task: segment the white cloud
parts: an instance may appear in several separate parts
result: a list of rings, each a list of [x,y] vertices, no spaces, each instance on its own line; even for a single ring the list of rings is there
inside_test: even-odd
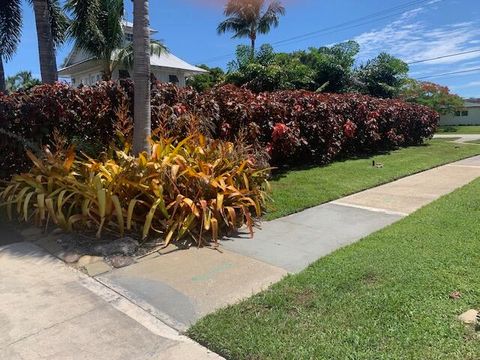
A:
[[[363,60],[376,56],[379,52],[384,51],[391,53],[408,62],[434,58],[446,55],[468,51],[479,48],[475,44],[480,43],[480,27],[478,23],[470,22],[463,22],[432,28],[423,22],[416,20],[422,12],[426,12],[426,8],[421,7],[406,12],[397,20],[380,29],[376,29],[357,36],[354,40],[360,43],[362,50],[360,56]],[[430,65],[451,64],[458,63],[466,60],[480,58],[480,52],[439,59],[425,63]]]

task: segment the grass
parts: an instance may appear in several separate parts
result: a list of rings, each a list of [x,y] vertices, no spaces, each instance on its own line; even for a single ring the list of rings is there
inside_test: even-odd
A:
[[[466,143],[473,144],[480,144],[480,140],[471,140],[473,141],[469,141]]]
[[[439,200],[397,223],[331,255],[321,259],[298,275],[290,276],[263,292],[237,305],[226,308],[202,319],[187,331],[191,337],[229,359],[446,359],[478,359],[480,352],[480,332],[459,322],[456,317],[468,309],[480,309],[480,288],[477,283],[480,278],[480,179]],[[455,291],[461,292],[461,299],[455,300],[448,296]]]
[[[266,220],[270,220],[290,214],[369,188],[424,170],[467,157],[480,154],[480,146],[472,144],[458,144],[445,140],[438,139],[427,142],[427,144],[422,146],[405,148],[386,154],[369,157],[339,161],[324,167],[316,167],[308,169],[290,171],[280,174],[271,182],[274,202],[271,209],[266,216]],[[382,168],[372,167],[373,160],[384,165]]]
[[[440,126],[438,130],[438,133],[443,134],[480,134],[480,126],[462,125],[453,126],[449,125],[450,126]]]

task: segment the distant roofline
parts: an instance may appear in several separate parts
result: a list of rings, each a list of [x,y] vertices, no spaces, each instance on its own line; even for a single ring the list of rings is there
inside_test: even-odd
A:
[[[121,22],[123,26],[127,28],[132,28],[133,30],[133,23],[125,19],[124,20],[123,18]],[[150,33],[153,34],[158,33],[158,31],[152,28],[150,28]]]

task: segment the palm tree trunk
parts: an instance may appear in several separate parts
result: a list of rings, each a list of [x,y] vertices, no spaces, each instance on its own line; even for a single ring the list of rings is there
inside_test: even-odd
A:
[[[251,44],[251,59],[252,61],[255,57],[255,50],[256,38],[256,34],[252,33],[250,36]]]
[[[33,0],[33,3],[37,33],[39,54],[42,83],[53,83],[58,80],[58,76],[55,52],[55,47],[51,31],[50,14],[47,0]]]
[[[133,147],[134,154],[138,154],[144,151],[150,154],[149,138],[151,134],[151,112],[150,89],[150,38],[149,15],[149,4],[148,0],[134,0],[134,18],[133,35],[134,57],[133,75],[134,85],[134,124]]]
[[[4,93],[6,89],[5,76],[4,70],[3,61],[2,57],[0,55],[0,92],[2,92]]]

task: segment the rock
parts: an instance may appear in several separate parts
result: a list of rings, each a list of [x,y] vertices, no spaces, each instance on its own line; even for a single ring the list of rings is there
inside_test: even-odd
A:
[[[476,324],[477,320],[477,317],[479,313],[477,310],[471,309],[464,313],[459,316],[458,319],[464,323],[469,325]]]
[[[102,257],[86,255],[84,255],[79,258],[77,263],[78,267],[85,267],[88,265],[102,261],[103,259]]]
[[[65,233],[63,229],[59,228],[55,228],[51,233],[54,235],[60,235]]]
[[[111,265],[115,268],[120,268],[128,266],[134,263],[135,263],[135,261],[132,257],[128,256],[122,256],[117,255],[110,257],[108,260]]]
[[[105,273],[111,270],[110,266],[108,265],[103,261],[93,263],[89,264],[84,267],[87,274],[92,277],[98,275]]]
[[[64,253],[62,257],[65,262],[69,264],[71,264],[79,261],[79,260],[82,256],[83,255],[76,252],[68,252],[68,251]]]
[[[449,295],[450,299],[457,300],[461,298],[462,294],[458,291],[455,291],[453,292]]]
[[[129,237],[124,237],[126,238],[121,238],[108,243],[94,245],[92,251],[93,254],[105,256],[119,255],[130,256],[134,254],[136,250],[139,245],[138,241],[135,240]]]

